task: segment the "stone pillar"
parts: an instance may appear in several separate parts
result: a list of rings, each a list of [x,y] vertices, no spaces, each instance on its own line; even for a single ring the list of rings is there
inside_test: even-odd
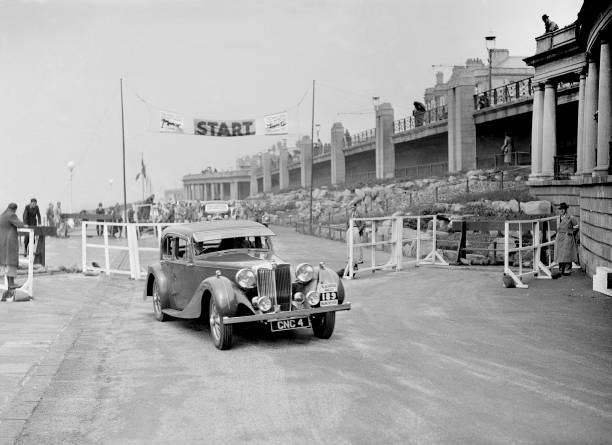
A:
[[[284,190],[288,188],[289,184],[288,156],[288,151],[287,147],[281,147],[279,151],[279,190]]]
[[[578,101],[578,112],[577,135],[576,163],[577,167],[576,168],[575,179],[582,178],[583,164],[584,131],[584,103],[585,97],[586,75],[583,73],[580,74]]]
[[[456,159],[455,140],[455,88],[448,88],[447,101],[448,118],[447,129],[448,161],[448,172],[453,173],[458,171]]]
[[[299,146],[301,155],[301,186],[305,188],[310,187],[311,181],[311,174],[312,168],[313,154],[311,142],[309,137],[304,137],[300,142]]]
[[[233,200],[238,200],[238,182],[236,181],[232,181],[230,184],[230,199]]]
[[[542,146],[542,176],[545,178],[552,178],[554,175],[554,157],[556,154],[557,143],[556,138],[556,86],[552,81],[547,81],[545,85],[543,109],[543,123]]]
[[[449,120],[449,170],[456,171],[472,169],[476,167],[476,130],[473,117],[474,109],[474,104],[473,97],[475,85],[475,80],[474,75],[470,72],[466,71],[460,74],[455,85],[450,93],[450,103],[448,108]]]
[[[250,196],[254,196],[258,194],[257,170],[257,165],[258,164],[254,163],[251,165],[250,176]]]
[[[269,193],[272,187],[271,184],[271,158],[270,153],[263,153],[262,160],[263,186],[263,193]]]
[[[544,86],[541,82],[534,86],[534,91],[532,113],[531,155],[531,179],[536,179],[541,176],[542,170],[542,147],[543,125],[543,113],[544,109],[543,105],[544,99]]]
[[[395,147],[392,139],[393,131],[394,111],[390,103],[382,103],[376,110],[376,179],[394,178],[395,174]]]
[[[208,201],[209,199],[209,184],[207,183],[206,182],[203,186],[203,199],[204,201]]]
[[[611,69],[611,55],[609,42],[602,40],[600,47],[600,52],[598,98],[597,143],[597,153],[596,166],[593,172],[593,176],[607,176],[610,163],[609,155],[610,151],[610,144],[612,141],[612,92]]]
[[[344,184],[346,178],[345,163],[345,159],[343,150],[344,146],[344,128],[342,124],[338,122],[333,124],[331,131],[331,181],[332,185]]]
[[[597,145],[597,122],[594,117],[596,111],[598,106],[598,70],[595,60],[589,58],[588,74],[586,79],[584,117],[583,125],[584,129],[583,162],[582,169],[583,173],[583,177],[592,177],[592,172],[595,166],[595,153]]]

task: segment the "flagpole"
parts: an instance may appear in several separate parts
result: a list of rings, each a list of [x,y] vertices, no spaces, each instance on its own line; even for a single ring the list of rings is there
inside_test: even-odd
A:
[[[142,178],[142,199],[144,205],[145,195],[145,179],[144,174],[141,174]],[[144,163],[143,154],[141,151],[141,165],[144,166]]]
[[[122,134],[123,172],[123,194],[124,202],[123,221],[126,222],[127,203],[126,180],[126,162],[125,155],[126,151],[125,146],[124,116],[123,86],[122,79],[120,77],[120,85],[121,107],[121,124]]]
[[[313,228],[312,230],[313,220],[313,167],[314,163],[313,159],[314,153],[314,124],[315,102],[315,80],[313,80],[312,103],[312,109],[311,132],[311,144],[310,167],[310,220],[309,229],[311,236],[313,233]]]

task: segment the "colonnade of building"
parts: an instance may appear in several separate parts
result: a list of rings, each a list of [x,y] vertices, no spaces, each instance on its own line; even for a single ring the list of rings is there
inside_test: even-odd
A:
[[[586,65],[579,74],[579,92],[576,155],[576,169],[575,178],[603,177],[608,175],[609,167],[610,142],[612,138],[612,118],[611,51],[609,42],[602,39],[599,45],[599,61],[592,55],[587,56]],[[532,170],[531,179],[536,180],[552,179],[554,175],[554,160],[557,148],[557,104],[556,95],[559,78],[550,78],[536,84],[534,88],[532,123]]]
[[[186,199],[203,201],[216,200],[237,200],[241,198],[239,195],[239,180],[233,180],[235,181],[217,182],[193,183],[185,184],[184,187]]]

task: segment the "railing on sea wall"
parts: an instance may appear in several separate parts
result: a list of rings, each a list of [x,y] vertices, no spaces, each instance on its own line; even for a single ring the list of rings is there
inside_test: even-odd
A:
[[[398,178],[417,179],[434,176],[440,176],[446,174],[448,171],[448,162],[439,162],[435,163],[421,164],[395,169],[395,177]]]
[[[568,179],[575,174],[577,167],[577,157],[575,153],[571,155],[566,155],[554,156],[554,179],[559,180]]]
[[[399,133],[411,130],[415,128],[432,124],[438,122],[444,121],[448,119],[448,109],[447,104],[421,112],[414,112],[413,116],[406,117],[395,121],[393,127],[394,133]]]
[[[366,130],[356,134],[351,137],[351,145],[355,145],[374,140],[376,136],[376,129],[374,128],[372,129]]]
[[[497,169],[509,166],[520,166],[529,165],[531,162],[531,153],[529,152],[515,151],[510,154],[510,163],[505,162],[505,155],[501,153],[494,154],[487,156],[477,157],[477,163],[476,167],[479,169],[486,169],[493,168]]]
[[[533,88],[532,81],[533,77],[529,77],[509,84],[476,94],[474,96],[474,109],[478,110],[498,105],[514,102],[533,95]]]

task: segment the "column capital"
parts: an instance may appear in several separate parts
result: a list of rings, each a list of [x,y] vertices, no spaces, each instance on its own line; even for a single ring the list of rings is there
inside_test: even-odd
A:
[[[551,79],[547,79],[545,82],[545,88],[555,88],[556,90],[557,82]]]

